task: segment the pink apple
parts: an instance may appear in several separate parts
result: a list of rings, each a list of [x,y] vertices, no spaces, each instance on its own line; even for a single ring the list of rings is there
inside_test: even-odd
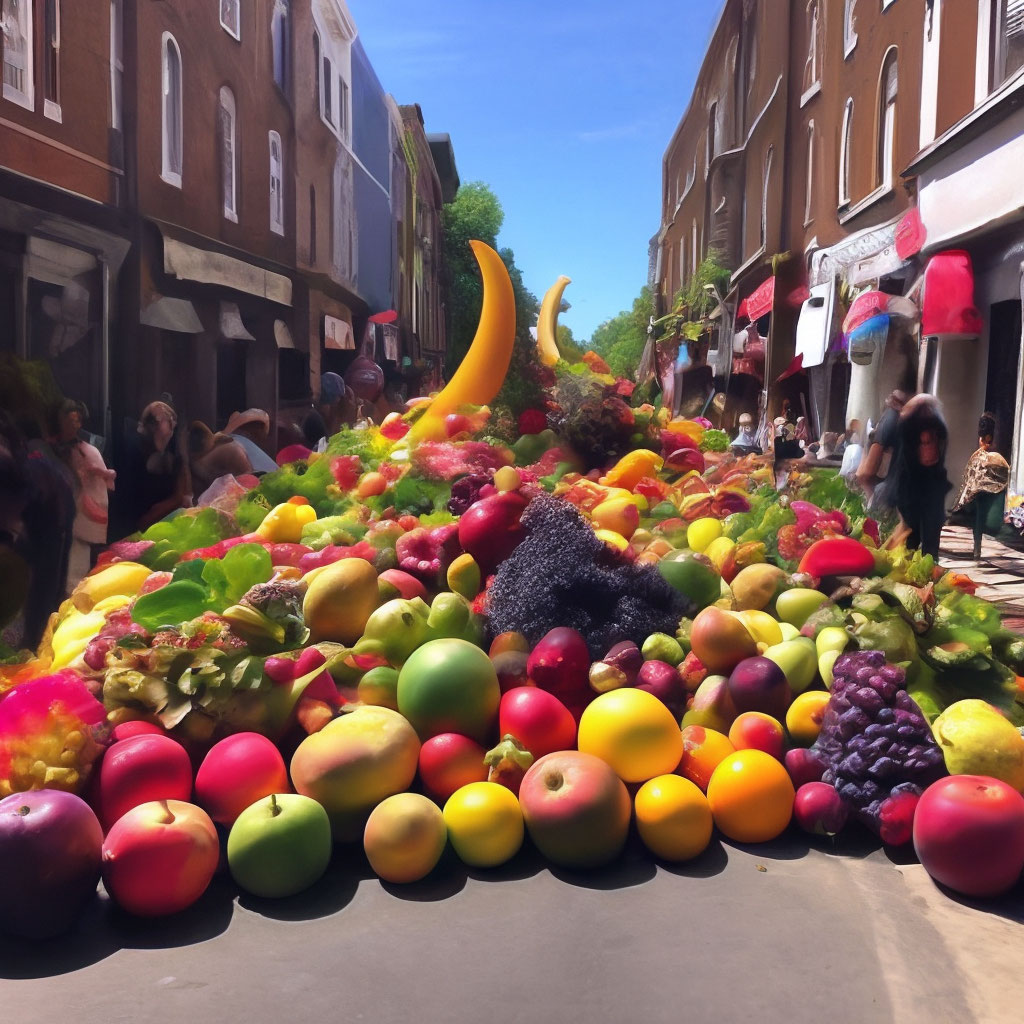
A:
[[[521,783],[519,798],[526,826],[532,841],[546,858],[558,865],[575,868],[593,867],[609,863],[619,856],[627,838],[631,814],[631,801],[626,787],[609,765],[597,756],[576,751],[557,751],[542,757],[529,768]]]
[[[918,803],[913,822],[913,839],[917,856],[933,879],[955,891],[972,897],[990,897],[1004,893],[1015,885],[1024,867],[1024,796],[1004,782],[986,776],[958,775],[938,780],[925,791]]]
[[[809,781],[800,786],[795,795],[793,811],[794,819],[803,830],[811,834],[833,836],[839,833],[845,825],[848,817],[848,808],[833,785],[820,781]]]
[[[423,742],[420,748],[418,766],[419,777],[427,794],[441,805],[457,790],[468,783],[488,780],[488,769],[484,762],[486,751],[477,741],[458,733],[448,732],[435,735]]]
[[[179,912],[196,902],[206,890],[218,866],[220,850],[216,828],[206,812],[192,804],[176,800],[159,800],[141,804],[120,818],[108,834],[103,845],[102,870],[104,885],[115,902],[128,912],[141,916],[161,916]]]
[[[105,831],[109,830],[117,820],[132,808],[149,801],[166,799],[189,801],[192,793],[192,764],[183,746],[166,735],[141,734],[118,742],[107,749],[101,762],[96,790],[98,804],[97,812]]]
[[[273,742],[258,733],[247,732],[231,735],[221,740],[212,747],[204,759],[196,776],[195,789],[196,802],[207,811],[215,822],[230,826],[242,811],[258,800],[269,795],[287,793],[289,789],[287,770],[281,753]]]
[[[739,714],[730,727],[728,737],[736,750],[749,749],[761,750],[780,761],[783,760],[786,743],[785,731],[781,723],[772,716],[756,711],[748,711]]]
[[[572,749],[576,743],[577,728],[575,719],[569,709],[554,695],[536,686],[521,686],[510,690],[503,695],[499,707],[499,725],[498,732],[500,736],[511,735],[537,759],[555,751]]]
[[[495,494],[477,501],[461,516],[458,526],[458,540],[464,551],[472,555],[484,573],[489,573],[508,557],[525,534],[520,519],[526,505],[525,499],[515,490]]]
[[[588,700],[595,695],[589,685],[590,656],[585,639],[578,631],[569,627],[556,627],[549,631],[536,645],[530,654],[527,665],[529,678],[539,687],[553,694],[567,705]]]

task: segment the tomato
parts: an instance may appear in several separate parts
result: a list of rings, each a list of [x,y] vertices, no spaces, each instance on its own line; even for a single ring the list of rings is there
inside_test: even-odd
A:
[[[556,696],[536,686],[520,686],[510,690],[503,695],[499,707],[499,735],[504,736],[511,733],[537,760],[548,753],[575,748],[577,731],[576,722],[568,708]]]

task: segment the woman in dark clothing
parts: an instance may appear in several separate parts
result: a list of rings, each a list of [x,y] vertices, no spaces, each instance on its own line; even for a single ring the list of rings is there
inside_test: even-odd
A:
[[[907,543],[908,548],[918,548],[937,559],[941,532],[945,519],[945,497],[952,486],[947,476],[944,463],[948,439],[948,431],[937,399],[930,395],[918,395],[907,402],[900,414],[896,435],[897,440],[889,474],[893,484],[891,493],[896,507],[909,531]]]

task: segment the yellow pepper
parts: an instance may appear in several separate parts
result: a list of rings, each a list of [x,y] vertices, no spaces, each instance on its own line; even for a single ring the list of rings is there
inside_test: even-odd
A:
[[[264,540],[274,543],[300,543],[303,527],[317,519],[316,510],[310,505],[287,502],[278,505],[269,512],[255,532]]]
[[[617,487],[631,491],[643,477],[654,477],[664,464],[663,458],[651,450],[639,449],[628,453],[617,462],[600,481],[604,486]]]

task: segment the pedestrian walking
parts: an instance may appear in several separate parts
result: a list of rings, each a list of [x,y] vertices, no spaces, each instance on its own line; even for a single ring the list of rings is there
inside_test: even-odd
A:
[[[888,396],[882,416],[868,440],[868,444],[856,473],[856,478],[868,497],[869,507],[876,511],[884,511],[895,506],[891,491],[891,481],[887,484],[899,439],[899,421],[901,412],[908,400],[906,392],[895,388]]]
[[[974,541],[973,559],[980,560],[982,537],[992,518],[994,509],[1002,506],[1009,479],[1009,465],[1004,457],[991,449],[996,425],[994,416],[986,411],[980,419],[978,427],[979,447],[968,461],[953,512],[968,511],[971,515]]]

